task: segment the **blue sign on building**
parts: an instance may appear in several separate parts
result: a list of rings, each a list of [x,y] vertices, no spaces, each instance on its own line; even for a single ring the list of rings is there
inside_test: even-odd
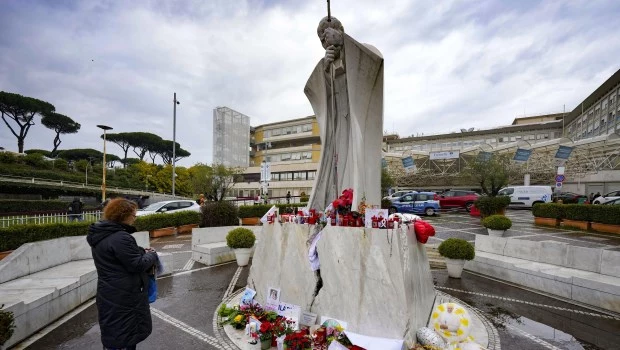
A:
[[[526,149],[522,149],[518,148],[515,153],[513,160],[520,162],[526,162],[529,158],[532,152],[531,150]]]
[[[568,159],[573,149],[572,147],[564,146],[559,146],[559,147],[556,153],[555,158],[560,159]]]
[[[403,166],[405,169],[410,168],[414,166],[414,161],[412,157],[410,156],[402,159]]]

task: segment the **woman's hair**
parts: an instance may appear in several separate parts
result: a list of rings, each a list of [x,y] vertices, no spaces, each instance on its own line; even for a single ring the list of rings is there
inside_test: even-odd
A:
[[[129,216],[133,215],[134,211],[137,210],[137,205],[132,201],[122,198],[117,198],[109,201],[109,203],[105,207],[103,213],[103,218],[107,220],[120,223],[125,221]]]

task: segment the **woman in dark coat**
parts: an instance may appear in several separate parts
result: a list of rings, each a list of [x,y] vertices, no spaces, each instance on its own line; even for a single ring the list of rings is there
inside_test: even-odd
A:
[[[135,239],[131,234],[137,230],[132,225],[135,220],[137,206],[134,202],[121,198],[110,200],[103,212],[104,219],[90,226],[87,240],[92,249],[92,253],[98,276],[97,294],[96,299],[103,346],[107,349],[136,349],[136,345],[148,337],[152,330],[152,324],[148,296],[148,272],[158,260],[157,255],[153,249],[146,250],[138,246]]]

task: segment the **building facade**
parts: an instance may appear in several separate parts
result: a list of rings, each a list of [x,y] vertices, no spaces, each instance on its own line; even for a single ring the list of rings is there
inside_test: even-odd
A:
[[[231,167],[249,167],[250,126],[250,118],[247,116],[228,107],[218,107],[213,110],[213,164],[221,164]]]
[[[270,164],[271,179],[268,183],[268,194],[270,198],[279,197],[285,197],[290,190],[291,196],[298,196],[303,194],[310,195],[316,174],[321,151],[321,144],[318,124],[314,116],[261,125],[251,128],[250,135],[249,167],[243,172],[243,181],[236,183],[230,195],[237,197],[254,197],[260,194],[260,172],[262,162]]]

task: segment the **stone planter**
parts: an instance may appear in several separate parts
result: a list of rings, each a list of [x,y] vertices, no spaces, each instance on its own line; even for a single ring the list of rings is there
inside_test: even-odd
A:
[[[589,230],[590,228],[590,222],[584,221],[579,221],[573,220],[563,219],[562,226],[578,228],[582,230]]]
[[[248,218],[241,218],[241,221],[242,225],[251,225],[249,226],[259,225],[260,223],[260,218],[258,217],[252,217]]]
[[[487,228],[487,233],[488,231],[489,236],[494,237],[501,237],[504,235],[505,231],[506,230],[498,230]]]
[[[6,257],[13,252],[11,249],[10,251],[6,251],[0,252],[0,260],[4,259]]]
[[[459,259],[452,259],[446,258],[446,264],[449,277],[456,278],[461,278],[462,273],[465,262],[465,260]]]
[[[236,248],[238,249],[234,249],[233,248],[238,265],[239,266],[247,266],[252,252],[252,248]]]
[[[535,223],[536,225],[549,226],[555,227],[560,226],[561,219],[550,218],[540,217],[535,217]]]
[[[606,224],[605,224],[593,222],[591,224],[591,228],[596,231],[601,232],[609,233],[620,234],[620,225]]]
[[[190,224],[186,225],[182,225],[177,227],[177,233],[180,234],[191,234],[193,228],[197,228],[200,226],[197,224]]]
[[[176,231],[176,227],[169,227],[165,228],[162,228],[150,231],[149,232],[150,237],[153,238],[161,237],[166,236],[170,236],[174,235]]]

